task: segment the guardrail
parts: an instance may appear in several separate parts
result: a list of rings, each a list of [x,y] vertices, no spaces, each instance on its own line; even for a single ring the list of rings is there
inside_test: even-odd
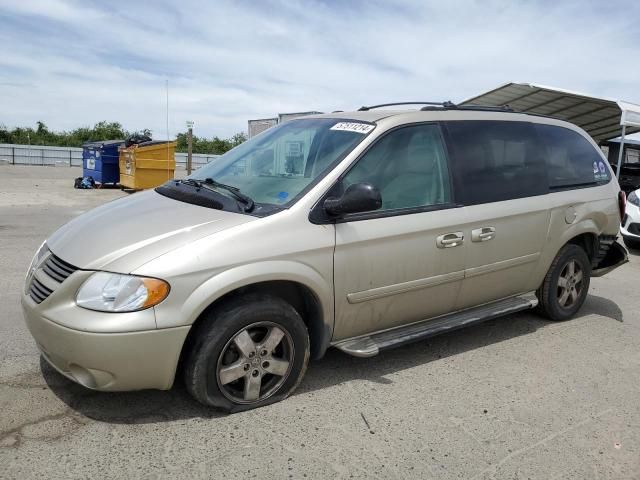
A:
[[[27,145],[9,144],[0,144],[0,163],[22,165],[55,166],[82,167],[82,148]],[[196,169],[212,161],[221,155],[215,155],[193,154],[192,159],[193,169]],[[187,157],[187,153],[176,153],[175,158],[177,167],[186,168]]]

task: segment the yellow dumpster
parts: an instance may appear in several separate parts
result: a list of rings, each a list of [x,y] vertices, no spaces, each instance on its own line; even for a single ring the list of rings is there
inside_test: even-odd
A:
[[[152,188],[162,184],[174,177],[176,141],[150,141],[121,148],[119,156],[120,183],[123,187],[137,190]]]

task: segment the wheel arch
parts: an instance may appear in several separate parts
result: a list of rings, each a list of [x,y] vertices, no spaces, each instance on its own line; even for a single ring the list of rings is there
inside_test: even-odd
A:
[[[563,233],[549,262],[549,266],[552,260],[565,245],[570,244],[574,244],[579,246],[584,249],[591,262],[595,259],[598,253],[598,240],[601,230],[594,219],[588,218],[569,226]]]
[[[561,248],[568,244],[572,244],[576,245],[580,247],[584,250],[592,264],[592,266],[598,254],[599,245],[598,236],[595,232],[587,231],[588,232],[581,233],[573,237],[566,242]]]
[[[548,237],[545,245],[542,250],[541,260],[532,279],[530,286],[533,290],[539,288],[554,260],[557,255],[566,244],[574,244],[579,246],[584,249],[593,265],[593,263],[597,256],[599,243],[598,237],[601,231],[596,223],[593,219],[585,219],[570,226],[563,231],[561,235]]]
[[[305,265],[286,261],[271,261],[258,264],[244,265],[224,272],[211,278],[197,289],[185,303],[182,311],[189,312],[191,328],[181,350],[180,363],[182,365],[184,355],[191,346],[199,324],[206,318],[208,313],[224,302],[242,295],[253,294],[271,295],[282,299],[293,306],[302,318],[309,332],[311,358],[317,359],[323,356],[330,343],[333,332],[333,295],[332,286],[326,282],[318,272]]]

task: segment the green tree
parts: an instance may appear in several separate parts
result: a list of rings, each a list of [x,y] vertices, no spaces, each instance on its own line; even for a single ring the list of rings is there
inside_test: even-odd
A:
[[[243,132],[239,132],[234,135],[231,139],[232,146],[235,147],[241,144],[247,140],[247,135]]]
[[[94,141],[125,139],[133,134],[140,134],[151,136],[151,130],[146,128],[136,132],[129,132],[118,122],[110,122],[104,121],[96,123],[93,127],[85,126],[69,131],[56,132],[50,131],[44,122],[38,121],[35,129],[30,127],[17,127],[11,130],[0,124],[0,143],[43,145],[74,147],[81,147],[84,143]],[[193,152],[204,154],[222,154],[247,140],[246,136],[242,131],[227,139],[216,136],[209,138],[193,136]],[[187,152],[187,133],[178,133],[177,138],[177,152]]]
[[[193,153],[204,154],[223,154],[238,145],[246,141],[246,135],[242,132],[233,135],[230,139],[225,139],[215,136],[210,139],[203,137],[193,136]],[[188,146],[187,133],[179,133],[177,136],[177,143],[176,150],[179,152],[188,152]]]

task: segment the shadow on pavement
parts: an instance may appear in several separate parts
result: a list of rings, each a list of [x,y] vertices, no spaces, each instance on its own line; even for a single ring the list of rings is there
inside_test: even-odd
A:
[[[636,256],[640,256],[640,249],[632,248],[631,248],[627,245],[626,244],[627,251],[628,251],[630,255]]]
[[[41,355],[40,365],[44,380],[55,395],[72,409],[85,416],[95,421],[120,424],[141,424],[165,422],[191,418],[215,418],[226,415],[224,413],[204,406],[192,399],[180,381],[176,381],[176,385],[169,391],[149,390],[130,392],[98,392],[87,389],[73,382],[60,374],[49,365]]]
[[[591,314],[600,315],[620,322],[624,322],[622,312],[618,305],[610,299],[590,294],[588,295],[584,304],[575,318],[580,318]]]
[[[382,384],[393,383],[384,376],[406,369],[532,333],[551,323],[533,313],[527,312],[496,319],[384,352],[373,358],[356,358],[331,348],[322,360],[312,362],[305,378],[294,395],[315,391],[354,380],[365,380]],[[111,423],[132,424],[158,423],[190,418],[217,418],[226,414],[203,406],[190,397],[178,379],[171,391],[159,391],[151,390],[136,392],[94,392],[72,382],[58,373],[41,357],[41,368],[44,379],[55,395],[77,412],[96,421]],[[590,295],[575,319],[594,314],[622,322],[623,318],[620,308],[611,299]]]
[[[322,360],[311,364],[308,373],[298,390],[299,394],[354,380],[366,380],[383,384],[392,383],[384,377],[389,374],[476,349],[531,333],[552,323],[532,312],[524,312],[488,321],[483,323],[383,352],[373,358],[356,358],[343,353],[335,349],[330,349]],[[592,314],[603,316],[622,323],[622,313],[617,304],[610,300],[599,296],[589,295],[580,311],[570,322]]]

